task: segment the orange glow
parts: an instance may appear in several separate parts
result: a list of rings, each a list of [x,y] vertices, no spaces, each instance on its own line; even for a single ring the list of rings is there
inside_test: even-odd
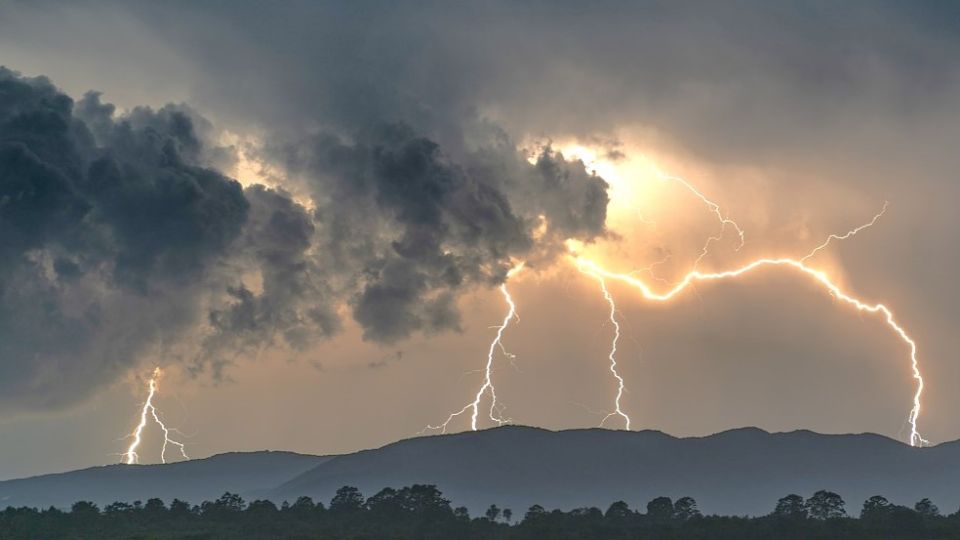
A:
[[[738,241],[733,250],[738,251],[745,246],[746,236],[742,227],[724,213],[721,207],[691,183],[680,177],[665,173],[645,156],[637,160],[625,159],[617,163],[602,161],[597,152],[572,143],[563,147],[563,152],[581,159],[588,167],[610,181],[611,187],[612,228],[619,222],[636,223],[636,215],[627,222],[623,216],[630,216],[631,208],[642,205],[644,201],[636,199],[639,195],[624,178],[636,178],[634,185],[648,185],[651,177],[662,183],[675,183],[695,196],[715,217],[720,226],[718,231],[709,236],[687,272],[675,281],[663,279],[653,273],[653,269],[670,259],[669,253],[659,261],[645,268],[627,272],[610,271],[602,261],[619,261],[632,259],[618,247],[620,252],[601,256],[595,246],[585,246],[581,242],[567,241],[567,247],[578,270],[599,280],[606,298],[611,306],[611,321],[616,312],[604,281],[608,279],[618,280],[637,289],[646,300],[667,303],[696,283],[736,279],[764,268],[778,268],[798,272],[824,288],[834,297],[859,311],[881,315],[887,325],[909,349],[911,371],[917,385],[908,419],[911,429],[909,441],[913,447],[928,443],[920,435],[917,428],[924,385],[917,358],[917,345],[887,306],[881,303],[868,303],[846,292],[836,276],[840,269],[835,269],[833,278],[825,269],[809,267],[809,261],[828,247],[832,241],[847,239],[872,226],[885,214],[888,205],[885,201],[882,209],[868,222],[842,234],[832,234],[801,258],[764,255],[730,270],[710,272],[701,271],[698,266],[709,253],[711,245],[723,239],[725,232],[729,229],[736,233]],[[644,195],[653,195],[659,206],[666,192],[650,193],[651,188],[647,187]],[[614,354],[618,331],[611,354],[611,370],[618,379]],[[615,413],[621,414],[619,403],[623,388],[621,380],[615,402],[617,406]],[[646,276],[658,283],[656,287],[647,281]]]
[[[920,446],[927,442],[918,432],[917,425],[921,409],[921,399],[924,387],[924,381],[919,368],[916,343],[897,321],[892,311],[882,303],[869,304],[850,295],[833,282],[824,271],[811,268],[798,259],[784,258],[761,258],[734,269],[721,272],[703,272],[694,270],[686,274],[677,284],[666,290],[658,291],[639,278],[628,274],[612,272],[589,260],[574,255],[574,262],[580,271],[594,274],[603,278],[618,280],[637,289],[645,299],[658,302],[668,302],[683,292],[692,284],[696,283],[738,278],[765,267],[777,267],[796,271],[808,277],[825,288],[834,297],[862,312],[881,314],[886,323],[903,342],[908,346],[913,376],[917,385],[908,419],[911,429],[909,441],[912,446]]]

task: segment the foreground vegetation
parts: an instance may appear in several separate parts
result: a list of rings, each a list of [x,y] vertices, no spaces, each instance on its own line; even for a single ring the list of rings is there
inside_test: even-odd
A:
[[[454,508],[433,485],[416,485],[396,490],[388,487],[366,500],[356,488],[342,487],[327,505],[302,497],[292,504],[285,503],[278,508],[273,502],[260,500],[247,503],[238,495],[227,493],[215,501],[193,506],[176,499],[168,506],[157,498],[131,504],[117,502],[102,509],[89,502],[77,502],[68,513],[54,508],[43,510],[10,507],[0,513],[0,539],[72,538],[79,539],[222,539],[231,538],[350,539],[394,538],[399,539],[572,539],[576,538],[627,539],[871,538],[896,538],[911,539],[960,537],[960,512],[945,517],[927,498],[910,508],[893,505],[879,495],[865,501],[857,519],[848,517],[844,501],[837,494],[821,490],[806,500],[797,495],[789,495],[777,501],[771,514],[761,517],[703,516],[692,498],[671,499],[661,496],[647,503],[645,512],[631,509],[625,502],[614,502],[606,511],[596,508],[582,508],[566,512],[533,506],[521,516],[492,505],[481,517],[471,517],[465,507]]]

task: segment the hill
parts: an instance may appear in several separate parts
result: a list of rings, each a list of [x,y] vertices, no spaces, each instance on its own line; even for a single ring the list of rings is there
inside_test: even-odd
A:
[[[286,452],[264,451],[258,452],[220,454],[209,458],[157,465],[129,465],[121,464],[95,467],[74,471],[0,482],[0,507],[15,506],[47,507],[52,506],[69,508],[72,503],[81,500],[92,501],[102,506],[115,501],[143,501],[155,497],[170,502],[174,497],[195,503],[217,498],[226,491],[242,493],[271,488],[321,463],[330,458]]]
[[[66,506],[79,499],[105,503],[158,497],[168,502],[175,497],[197,503],[229,491],[251,498],[269,498],[277,502],[307,495],[326,503],[341,485],[357,486],[367,497],[388,486],[397,488],[418,483],[436,484],[455,505],[466,505],[475,516],[492,503],[521,513],[533,504],[566,509],[587,506],[605,507],[621,499],[638,508],[656,496],[693,496],[706,514],[759,515],[770,512],[778,498],[793,492],[805,496],[824,488],[842,494],[851,513],[857,513],[864,498],[880,493],[895,503],[910,505],[927,496],[948,513],[960,507],[960,470],[954,464],[960,462],[960,444],[953,442],[917,449],[875,434],[826,435],[805,431],[770,433],[754,428],[736,429],[704,437],[677,438],[657,431],[632,432],[591,429],[556,431],[520,426],[507,426],[482,431],[407,439],[375,449],[330,458],[278,452],[237,453],[166,465],[99,467],[66,473],[0,482],[0,506]]]
[[[398,487],[415,483],[436,484],[455,505],[467,505],[474,514],[492,503],[519,511],[537,503],[549,508],[602,507],[620,499],[638,507],[657,496],[694,496],[703,512],[733,515],[762,515],[771,511],[778,498],[793,492],[806,496],[822,488],[841,493],[854,513],[868,496],[881,493],[895,503],[910,504],[928,496],[945,511],[954,511],[960,504],[960,470],[955,465],[960,459],[960,445],[952,443],[918,449],[879,435],[826,435],[805,431],[770,433],[754,428],[732,430],[705,437],[677,438],[655,431],[628,432],[597,429],[554,431],[508,425],[498,429],[400,441],[382,448],[336,457],[285,483],[272,493],[274,500],[305,494],[325,501],[343,484],[356,486],[369,496],[384,486]]]

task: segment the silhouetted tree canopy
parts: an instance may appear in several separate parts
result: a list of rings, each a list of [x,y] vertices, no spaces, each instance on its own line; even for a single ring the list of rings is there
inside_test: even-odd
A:
[[[878,495],[876,495],[869,498],[864,502],[860,515],[861,519],[877,519],[889,512],[891,505],[885,497]]]
[[[611,520],[624,520],[630,517],[632,513],[627,503],[623,501],[617,501],[610,506],[605,514],[605,517]]]
[[[808,513],[811,518],[823,520],[839,518],[846,516],[845,503],[841,497],[837,494],[829,491],[822,490],[816,492],[807,500],[806,504]]]
[[[687,496],[679,499],[674,503],[674,517],[677,519],[682,521],[702,517],[701,513],[697,507],[697,502],[691,497]]]
[[[493,522],[497,521],[500,514],[500,510],[494,503],[485,511],[485,516],[489,521]]]
[[[672,519],[674,515],[674,508],[672,500],[668,497],[658,497],[647,503],[647,515],[656,520],[665,521]]]
[[[335,512],[346,513],[359,511],[364,506],[364,497],[357,488],[350,486],[344,486],[337,491],[330,503],[330,511]]]
[[[915,511],[922,516],[927,517],[935,517],[940,515],[939,508],[927,498],[924,498],[917,502],[914,507]]]
[[[807,519],[808,513],[806,503],[802,496],[794,494],[790,494],[778,500],[772,515],[780,518],[795,519]]]
[[[79,501],[67,512],[58,509],[8,508],[0,513],[0,540],[53,539],[272,539],[279,538],[302,539],[546,539],[714,539],[819,538],[960,539],[960,512],[944,517],[930,499],[921,499],[913,508],[897,505],[878,494],[864,501],[859,519],[847,518],[842,497],[824,489],[806,499],[794,493],[779,499],[772,514],[754,518],[702,515],[694,498],[657,497],[646,504],[646,513],[632,510],[626,501],[613,502],[605,512],[592,506],[563,511],[532,505],[519,522],[513,522],[513,512],[494,503],[480,516],[472,519],[466,507],[451,508],[451,504],[434,485],[416,485],[400,488],[384,488],[366,500],[357,488],[346,486],[338,490],[327,507],[305,496],[278,505],[273,501],[259,499],[248,503],[238,494],[230,493],[195,506],[177,499],[167,505],[160,499],[107,504],[102,510],[90,501]]]

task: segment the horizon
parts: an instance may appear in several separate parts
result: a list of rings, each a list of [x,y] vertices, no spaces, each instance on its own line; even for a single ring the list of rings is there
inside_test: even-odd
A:
[[[501,426],[493,426],[458,432],[425,434],[391,441],[379,446],[360,448],[337,454],[331,454],[304,452],[274,448],[243,450],[229,450],[209,455],[164,463],[138,463],[128,464],[123,462],[92,465],[75,469],[42,472],[28,476],[8,478],[0,478],[0,482],[33,478],[52,475],[58,475],[107,467],[158,467],[171,466],[213,459],[223,456],[268,453],[278,453],[309,457],[334,458],[378,450],[413,440],[437,437],[461,437],[474,435],[489,431],[518,429],[539,431],[558,434],[570,432],[588,432],[599,431],[637,435],[654,434],[661,435],[673,440],[710,439],[736,432],[757,432],[771,436],[783,435],[808,434],[820,437],[877,437],[908,448],[929,449],[960,442],[960,438],[920,447],[913,447],[906,442],[881,434],[869,432],[833,433],[823,433],[801,428],[787,431],[770,431],[754,426],[746,426],[731,428],[705,435],[676,436],[660,430],[650,429],[629,430],[601,427],[581,427],[554,429],[522,424],[505,424]]]
[[[397,442],[382,448],[338,456],[309,456],[277,451],[225,454],[204,459],[138,466],[114,464],[53,475],[0,482],[0,500],[15,508],[69,508],[80,500],[105,508],[113,504],[154,499],[168,503],[175,498],[193,504],[193,514],[202,515],[200,501],[212,501],[227,492],[251,501],[251,509],[268,500],[277,507],[306,497],[325,502],[343,487],[375,502],[391,489],[417,485],[433,486],[477,516],[490,504],[525,509],[535,504],[567,511],[604,506],[617,499],[639,506],[662,495],[675,499],[691,496],[705,515],[749,515],[758,518],[771,515],[774,501],[796,493],[805,498],[825,489],[847,500],[852,518],[859,503],[882,494],[890,504],[908,506],[922,499],[931,500],[947,514],[960,505],[954,486],[960,476],[948,466],[960,457],[957,444],[921,449],[877,435],[824,435],[800,431],[772,434],[748,427],[703,438],[674,438],[658,432],[617,431],[594,428],[553,431],[523,426],[507,426],[438,437],[429,436]],[[110,517],[115,510],[106,509],[104,515]]]

